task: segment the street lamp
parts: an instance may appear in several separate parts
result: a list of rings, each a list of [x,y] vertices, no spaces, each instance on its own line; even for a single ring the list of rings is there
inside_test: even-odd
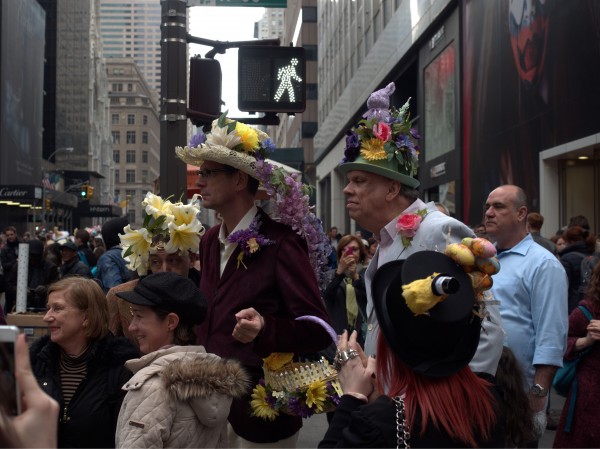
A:
[[[46,219],[46,206],[45,202],[46,198],[46,193],[45,176],[46,172],[43,159],[42,161],[42,210],[42,226],[44,226]],[[62,151],[70,153],[74,151],[74,147],[66,147],[64,148],[60,148],[51,153],[47,159],[49,162],[53,156]]]

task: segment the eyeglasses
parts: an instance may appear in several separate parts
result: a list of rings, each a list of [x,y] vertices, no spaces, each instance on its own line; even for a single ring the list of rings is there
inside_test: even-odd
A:
[[[201,177],[204,178],[209,178],[213,176],[215,174],[221,172],[225,172],[232,173],[236,170],[233,170],[229,168],[219,168],[217,169],[207,169],[197,170],[196,174]]]

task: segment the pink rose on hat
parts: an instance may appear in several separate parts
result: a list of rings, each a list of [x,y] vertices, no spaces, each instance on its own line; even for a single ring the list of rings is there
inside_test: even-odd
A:
[[[373,133],[376,138],[384,142],[386,142],[390,140],[392,133],[391,127],[388,124],[384,122],[379,122],[373,126]]]

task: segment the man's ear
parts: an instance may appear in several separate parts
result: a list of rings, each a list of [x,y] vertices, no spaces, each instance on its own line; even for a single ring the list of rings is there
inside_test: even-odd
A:
[[[388,189],[386,195],[386,200],[390,201],[396,198],[400,193],[401,189],[401,185],[399,181],[391,180],[390,181],[388,185]]]
[[[518,222],[519,221],[521,221],[526,220],[528,213],[527,207],[525,206],[520,206],[517,211]]]
[[[249,175],[246,173],[240,170],[238,170],[235,175],[236,175],[236,190],[238,191],[242,191],[246,189],[248,185],[249,179]]]

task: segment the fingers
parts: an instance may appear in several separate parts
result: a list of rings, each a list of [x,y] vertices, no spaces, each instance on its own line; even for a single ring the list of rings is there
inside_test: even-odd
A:
[[[338,345],[337,347],[338,351],[347,351],[348,349],[348,333],[345,329],[342,334],[339,336],[338,341]]]
[[[27,403],[31,400],[32,394],[35,394],[40,388],[32,372],[30,363],[29,352],[24,333],[17,336],[16,347],[15,373],[22,397],[23,397],[23,408],[26,409]]]
[[[367,357],[359,343],[357,341],[358,335],[356,330],[352,332],[352,333],[349,340],[348,347],[357,351],[359,355],[359,357],[364,367],[368,366],[367,365]]]

